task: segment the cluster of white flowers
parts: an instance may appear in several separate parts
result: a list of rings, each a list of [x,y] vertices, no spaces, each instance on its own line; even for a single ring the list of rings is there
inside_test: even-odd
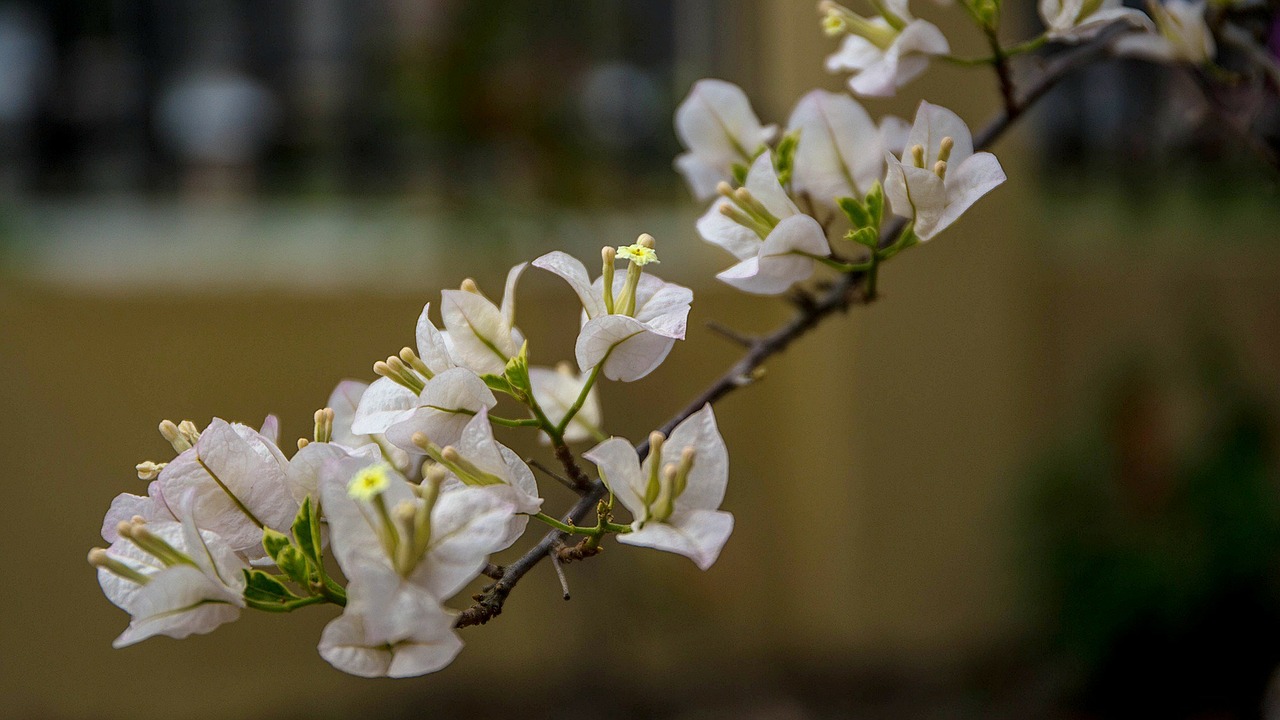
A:
[[[179,637],[206,632],[238,617],[244,607],[280,612],[329,601],[345,609],[321,634],[320,654],[337,668],[362,676],[411,677],[448,665],[462,646],[446,603],[482,573],[491,555],[511,546],[524,532],[531,516],[560,524],[540,512],[543,502],[531,467],[494,437],[494,426],[531,428],[559,448],[578,441],[599,441],[600,475],[636,519],[632,527],[605,520],[586,533],[636,534],[634,544],[685,554],[705,570],[728,539],[732,516],[717,510],[728,478],[727,454],[709,405],[676,428],[664,454],[661,433],[651,437],[652,490],[640,488],[648,504],[633,504],[633,477],[606,467],[621,446],[637,458],[630,442],[605,435],[595,385],[599,376],[624,382],[639,380],[657,368],[684,334],[692,292],[645,271],[658,260],[653,238],[643,234],[634,245],[604,248],[602,277],[592,283],[583,264],[562,252],[549,253],[532,263],[566,279],[582,301],[583,315],[576,351],[578,367],[529,367],[527,342],[515,325],[515,288],[526,263],[511,269],[501,304],[492,302],[469,280],[441,294],[441,331],[425,307],[416,324],[416,345],[375,363],[375,383],[341,382],[316,416],[312,440],[301,440],[291,458],[281,450],[274,416],[260,430],[215,419],[202,429],[190,421],[159,426],[177,457],[138,465],[139,477],[151,481],[146,496],[123,494],[115,498],[102,526],[108,546],[89,553],[107,597],[133,617],[117,647],[160,634]],[[499,397],[523,409],[524,418],[498,418]],[[343,588],[324,566],[328,548],[347,581]]]
[[[532,517],[566,534],[581,534],[589,550],[610,534],[622,543],[682,554],[705,570],[717,560],[734,526],[733,515],[720,510],[728,479],[728,453],[709,404],[642,446],[607,434],[596,389],[600,377],[626,383],[642,380],[662,364],[685,333],[693,292],[651,274],[659,259],[653,237],[642,234],[634,244],[601,250],[601,275],[593,280],[581,260],[553,251],[530,263],[568,282],[582,306],[573,364],[531,368],[528,341],[516,325],[517,284],[530,262],[510,269],[501,301],[491,301],[471,279],[441,293],[438,326],[427,303],[416,322],[416,344],[374,363],[375,382],[340,382],[291,457],[280,448],[278,420],[270,416],[259,430],[215,418],[205,426],[165,421],[158,428],[175,452],[171,460],[138,464],[138,477],[149,482],[146,495],[121,494],[112,502],[101,531],[108,546],[89,553],[106,597],[132,616],[116,647],[161,634],[181,638],[235,620],[245,607],[277,613],[326,602],[344,609],[323,631],[318,650],[333,666],[356,675],[404,677],[428,673],[446,666],[462,647],[450,601],[484,572],[492,555],[517,543]],[[822,265],[842,274],[866,272],[871,295],[877,267],[909,246],[931,240],[1007,177],[994,155],[975,151],[969,127],[952,111],[921,101],[913,123],[888,115],[877,123],[851,95],[814,90],[799,100],[784,129],[762,125],[743,90],[722,80],[700,80],[676,111],[675,128],[687,151],[674,161],[698,200],[713,200],[695,226],[702,238],[730,252],[737,262],[716,277],[747,294],[778,295],[810,279]],[[907,0],[871,0],[877,15],[866,18],[828,0],[820,5],[827,33],[846,36],[827,67],[852,73],[849,88],[858,95],[889,96],[950,48],[937,27],[910,14]],[[1047,40],[1078,43],[1115,20],[1129,23],[1137,31],[1116,41],[1116,51],[1193,63],[1209,62],[1214,48],[1201,5],[1179,0],[1150,6],[1153,20],[1112,0],[1041,0]],[[609,494],[593,527],[578,527],[542,513],[543,500],[530,465],[495,437],[495,428],[532,430],[552,447],[585,496],[593,487],[568,443],[598,443],[579,457],[592,462]],[[966,6],[975,18],[988,17],[990,7],[973,0]],[[899,216],[897,235],[882,239],[890,213]],[[326,555],[335,559],[345,585],[326,567]],[[614,512],[626,509],[630,524],[613,523]]]

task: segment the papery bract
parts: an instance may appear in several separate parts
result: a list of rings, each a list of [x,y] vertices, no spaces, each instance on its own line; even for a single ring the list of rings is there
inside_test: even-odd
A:
[[[772,139],[776,132],[775,126],[762,126],[755,114],[745,93],[737,86],[721,80],[703,79],[695,83],[690,93],[676,110],[675,125],[678,137],[688,151],[675,159],[675,166],[683,174],[693,193],[700,200],[714,196],[718,182],[732,180],[732,167],[736,164],[748,165],[762,147]]]
[[[501,548],[508,535],[508,523],[516,508],[495,494],[476,488],[460,488],[435,495],[430,490],[420,494],[388,465],[359,458],[349,458],[327,464],[321,476],[320,495],[329,524],[330,544],[341,568],[349,580],[346,611],[362,618],[365,636],[373,645],[398,642],[412,636],[418,627],[418,618],[431,617],[431,609],[452,596],[479,574],[491,553]],[[358,500],[348,493],[348,483],[361,471],[386,473],[387,486],[368,500]],[[403,524],[398,520],[403,512],[412,517]]]
[[[834,208],[834,198],[845,197],[861,198],[884,173],[884,149],[878,128],[861,105],[848,95],[815,90],[803,97],[797,104],[788,122],[788,130],[800,133],[794,160],[792,188],[796,194],[805,193],[815,201]]]
[[[603,277],[593,283],[581,262],[563,252],[555,251],[533,261],[534,266],[551,272],[566,280],[578,295],[584,309],[584,319],[575,347],[576,360],[584,373],[600,364],[603,374],[609,379],[628,382],[643,378],[659,366],[673,347],[676,340],[684,338],[692,293],[688,288],[661,280],[647,273],[640,276],[636,285],[633,315],[611,314],[605,308]],[[616,295],[625,288],[625,278],[621,273],[614,276],[613,291]]]
[[[441,446],[456,443],[473,415],[480,410],[494,407],[498,400],[482,379],[469,369],[460,367],[442,373],[429,380],[412,408],[404,413],[385,429],[386,438],[395,445],[415,454],[422,452],[413,442],[413,435],[420,432]]]
[[[864,29],[862,35],[850,34],[845,37],[839,50],[826,59],[826,68],[830,73],[852,72],[848,85],[855,94],[870,97],[891,97],[902,87],[927,69],[930,56],[945,55],[950,52],[949,42],[936,26],[926,21],[912,18],[904,3],[893,3],[893,10],[901,26],[897,28],[882,16],[863,20],[858,25]]]
[[[620,502],[633,514],[632,532],[618,535],[618,542],[677,553],[691,558],[703,571],[714,564],[733,529],[733,515],[718,509],[723,499],[728,478],[728,455],[711,407],[707,405],[678,425],[664,441],[659,441],[642,463],[633,446],[623,438],[611,438],[583,455],[597,466],[602,479]],[[675,487],[668,478],[679,478]],[[690,458],[689,468],[683,467]]]
[[[922,101],[901,158],[886,154],[888,169],[884,189],[894,213],[913,220],[915,234],[923,241],[927,241],[950,225],[977,200],[1007,179],[995,156],[986,152],[974,153],[970,131],[958,115],[945,108]],[[919,157],[913,156],[918,147]],[[942,149],[949,142],[949,150]]]
[[[118,649],[156,635],[184,638],[192,634],[208,633],[220,625],[237,619],[245,603],[242,595],[245,584],[243,570],[248,567],[216,533],[197,528],[192,513],[185,513],[184,522],[164,521],[144,524],[146,531],[187,557],[191,563],[168,564],[142,549],[131,540],[120,537],[105,552],[110,560],[122,564],[146,580],[142,584],[116,574],[106,567],[98,566],[99,581],[107,598],[131,615],[130,625],[112,644]]]
[[[437,671],[448,665],[462,649],[463,642],[453,628],[454,616],[435,604],[427,602],[416,608],[416,620],[393,641],[375,639],[366,631],[364,618],[349,610],[333,620],[324,628],[318,648],[320,655],[338,670],[361,677],[413,677]]]
[[[766,151],[751,165],[743,190],[769,214],[768,218],[749,215],[729,197],[720,197],[698,221],[697,229],[703,239],[726,249],[739,260],[738,264],[718,274],[717,278],[745,292],[766,295],[780,294],[796,283],[808,279],[815,270],[814,257],[830,256],[830,248],[824,231],[815,219],[801,213],[782,188],[775,172],[771,153]],[[736,220],[725,211],[736,212]]]
[[[524,337],[514,325],[516,283],[528,263],[522,263],[512,268],[508,274],[501,306],[493,303],[475,288],[473,283],[460,290],[446,290],[442,292],[441,313],[446,330],[448,353],[456,364],[466,367],[478,374],[502,374],[508,361],[519,353]]]

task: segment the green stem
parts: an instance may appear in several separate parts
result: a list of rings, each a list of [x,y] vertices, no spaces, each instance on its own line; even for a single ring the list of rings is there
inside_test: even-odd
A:
[[[603,531],[600,527],[590,528],[584,528],[564,523],[542,512],[539,512],[530,516],[539,520],[564,533],[594,536],[601,534]]]
[[[1049,38],[1043,34],[1030,40],[1014,45],[1000,49],[1000,57],[1007,58],[1035,51],[1047,44]],[[980,66],[994,64],[1000,60],[994,55],[975,58],[966,58],[949,55],[938,55],[937,59],[959,66]]]
[[[529,516],[537,519],[558,530],[567,534],[572,534],[597,537],[607,533],[623,534],[631,532],[631,527],[627,525],[602,521],[594,527],[581,527],[564,523],[542,512],[538,512]]]
[[[495,424],[507,427],[541,427],[542,422],[536,418],[515,419],[490,416],[489,420]]]
[[[332,601],[322,595],[318,595],[281,603],[270,602],[245,598],[247,607],[267,612],[280,613],[287,613],[299,608]],[[342,604],[345,605],[345,597]]]
[[[863,263],[850,263],[842,262],[830,257],[825,257],[814,254],[797,251],[792,252],[812,259],[836,270],[843,273],[848,273],[860,271],[869,271],[873,266],[873,262]]]
[[[593,367],[575,401],[567,410],[560,423],[556,428],[557,434],[562,437],[570,423],[582,408],[599,375],[602,366],[607,359],[607,355]]]

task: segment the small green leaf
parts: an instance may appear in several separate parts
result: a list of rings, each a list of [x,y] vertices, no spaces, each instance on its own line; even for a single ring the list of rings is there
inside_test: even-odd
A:
[[[314,540],[317,536],[318,522],[313,509],[311,498],[307,496],[302,503],[293,523],[292,528],[294,539],[303,555],[314,564],[318,566],[321,548],[316,545]]]
[[[865,228],[871,225],[871,216],[866,207],[858,200],[852,197],[843,197],[837,199],[837,203],[855,229],[860,229]]]
[[[873,250],[879,245],[879,233],[873,228],[869,227],[865,227],[858,230],[850,232],[846,237],[848,240],[867,247]]]
[[[247,584],[244,590],[245,599],[263,602],[286,603],[300,598],[274,577],[260,570],[244,570]]]
[[[263,541],[264,548],[268,556],[274,560],[282,549],[292,544],[287,536],[270,528],[264,528]]]
[[[785,187],[790,184],[793,170],[795,153],[800,139],[800,132],[797,130],[784,135],[778,145],[774,155],[774,164],[779,183]]]
[[[518,355],[509,360],[504,373],[504,377],[518,399],[527,398],[533,393],[529,373],[529,367],[527,350],[529,344],[525,341]]]
[[[870,217],[869,227],[874,227],[878,233],[883,220],[884,200],[883,187],[878,179],[873,184],[869,192],[867,193],[865,205]]]
[[[303,585],[307,585],[310,581],[310,567],[307,559],[297,547],[291,545],[282,549],[275,559],[278,568],[291,579]]]
[[[516,393],[515,389],[511,384],[504,376],[493,374],[485,374],[480,377],[491,390],[505,394],[514,397]]]

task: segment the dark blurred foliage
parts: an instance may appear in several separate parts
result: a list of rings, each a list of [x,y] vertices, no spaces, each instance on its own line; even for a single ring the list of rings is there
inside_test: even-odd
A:
[[[1116,379],[1091,430],[1044,464],[1037,477],[1032,531],[1042,606],[1050,617],[1048,643],[1079,669],[1076,704],[1091,716],[1123,718],[1258,717],[1270,678],[1280,662],[1280,492],[1271,418],[1261,397],[1242,386],[1217,344],[1203,354],[1200,369],[1183,395],[1149,363],[1137,362]]]

